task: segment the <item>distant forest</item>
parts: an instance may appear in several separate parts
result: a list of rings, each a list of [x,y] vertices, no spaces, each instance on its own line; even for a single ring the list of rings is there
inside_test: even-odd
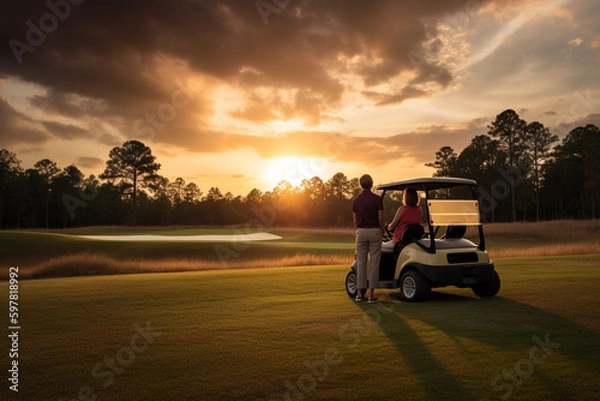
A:
[[[50,159],[39,160],[32,168],[23,169],[17,155],[7,149],[0,149],[0,228],[65,228],[104,225],[264,226],[351,227],[351,199],[359,193],[358,177],[350,179],[340,172],[325,181],[316,176],[305,180],[297,187],[284,180],[270,191],[252,190],[245,196],[222,193],[218,187],[212,187],[204,192],[194,183],[178,178],[172,181],[158,174],[160,167],[150,148],[139,141],[132,140],[110,150],[105,170],[101,174],[85,177],[74,164],[61,169]],[[539,122],[526,123],[514,110],[502,111],[488,127],[488,133],[474,137],[469,145],[458,154],[449,146],[442,147],[435,155],[435,161],[425,164],[435,169],[435,176],[453,176],[474,179],[480,184],[477,190],[484,221],[493,222],[569,219],[597,219],[600,206],[600,129],[591,124],[573,129],[562,141]],[[386,200],[386,221],[390,220],[400,203],[400,195]],[[404,180],[415,177],[397,177]]]

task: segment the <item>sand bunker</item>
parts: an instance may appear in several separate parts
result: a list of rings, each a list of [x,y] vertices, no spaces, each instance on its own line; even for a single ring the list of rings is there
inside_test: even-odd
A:
[[[283,238],[280,236],[268,233],[253,233],[249,234],[219,235],[194,235],[178,236],[156,235],[82,235],[78,237],[95,240],[112,241],[158,241],[162,242],[169,241],[175,241],[180,242],[184,241],[191,242],[233,242],[256,241],[278,240]]]

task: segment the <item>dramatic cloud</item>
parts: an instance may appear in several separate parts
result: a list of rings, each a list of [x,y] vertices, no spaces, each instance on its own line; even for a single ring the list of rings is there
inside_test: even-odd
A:
[[[417,86],[434,82],[445,88],[452,78],[451,72],[442,66],[422,60],[416,66],[409,56],[436,28],[423,26],[422,20],[458,10],[465,6],[463,1],[438,1],[434,4],[412,5],[387,1],[339,1],[335,2],[293,1],[279,14],[272,14],[266,26],[253,1],[184,1],[126,2],[117,1],[87,2],[75,7],[66,1],[56,3],[65,20],[56,19],[56,28],[47,33],[38,28],[49,24],[52,11],[42,2],[13,2],[2,11],[10,17],[2,34],[3,42],[17,41],[32,51],[11,45],[12,54],[5,53],[0,64],[0,76],[14,77],[46,87],[47,95],[32,97],[32,104],[45,110],[73,117],[87,116],[131,118],[154,103],[163,101],[170,94],[165,84],[178,66],[181,72],[211,76],[223,84],[234,85],[246,93],[247,104],[231,115],[259,122],[279,118],[301,118],[314,125],[338,108],[347,85],[337,76],[346,70],[363,81],[365,88],[395,80],[406,81],[397,93],[381,94],[380,104],[393,104],[412,97],[422,97],[427,93]],[[258,98],[256,90],[264,88],[294,93],[289,102]],[[36,28],[31,33],[32,27],[22,21],[31,21]],[[398,78],[402,73],[411,78]]]
[[[104,161],[96,157],[85,156],[77,157],[76,164],[81,167],[86,168],[96,168],[101,169],[104,165]]]
[[[597,82],[600,4],[591,0],[467,0],[435,0],[423,2],[343,0],[325,1],[311,0],[265,1],[231,0],[116,1],[31,0],[7,3],[0,18],[0,147],[22,150],[83,145],[102,151],[134,138],[159,148],[175,161],[177,152],[202,155],[246,151],[263,159],[281,156],[323,157],[334,162],[384,166],[392,160],[401,159],[423,165],[441,146],[452,145],[458,152],[474,135],[485,133],[489,118],[510,107],[559,130],[598,112],[600,94]],[[95,160],[79,159],[82,165],[93,167]],[[97,153],[89,150],[76,156],[89,157]]]
[[[268,158],[283,156],[310,157],[322,158],[340,162],[359,162],[369,166],[380,166],[399,159],[405,159],[420,163],[430,160],[432,155],[441,147],[453,144],[460,150],[469,144],[474,136],[487,132],[486,126],[492,119],[476,119],[470,123],[451,126],[435,126],[425,127],[413,132],[404,132],[388,137],[371,136],[366,139],[338,132],[306,131],[291,132],[277,136],[263,137],[215,132],[205,132],[194,145],[197,153],[216,153],[242,149],[250,149],[261,157]]]
[[[51,134],[38,122],[27,117],[20,113],[10,104],[6,98],[0,98],[0,141],[2,145],[8,147],[13,146],[19,143],[36,144],[43,144],[51,139]]]

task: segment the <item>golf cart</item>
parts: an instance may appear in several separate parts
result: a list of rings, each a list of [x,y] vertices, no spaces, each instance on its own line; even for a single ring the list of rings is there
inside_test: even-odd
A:
[[[469,288],[479,297],[490,297],[496,295],[500,288],[500,279],[486,251],[483,229],[480,219],[479,204],[475,193],[476,182],[470,179],[446,177],[432,177],[407,180],[381,185],[376,188],[385,197],[387,191],[402,191],[408,188],[414,188],[420,195],[426,229],[420,224],[409,225],[404,230],[401,237],[402,248],[399,253],[395,252],[391,232],[384,239],[379,270],[379,284],[376,288],[400,288],[400,295],[407,301],[425,301],[429,296],[432,288],[450,286]],[[356,259],[346,277],[346,291],[352,299],[358,294]]]

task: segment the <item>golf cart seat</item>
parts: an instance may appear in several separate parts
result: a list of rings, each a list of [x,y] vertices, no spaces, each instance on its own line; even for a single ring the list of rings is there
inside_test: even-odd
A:
[[[420,224],[408,224],[404,229],[400,239],[400,243],[405,246],[422,238],[424,234],[424,227]]]
[[[397,259],[402,249],[407,245],[423,238],[424,232],[424,227],[420,224],[408,224],[404,229],[400,238],[400,241],[395,244],[394,252],[395,260]]]
[[[465,235],[466,231],[466,226],[448,226],[445,233],[444,238],[459,239],[463,237]]]

